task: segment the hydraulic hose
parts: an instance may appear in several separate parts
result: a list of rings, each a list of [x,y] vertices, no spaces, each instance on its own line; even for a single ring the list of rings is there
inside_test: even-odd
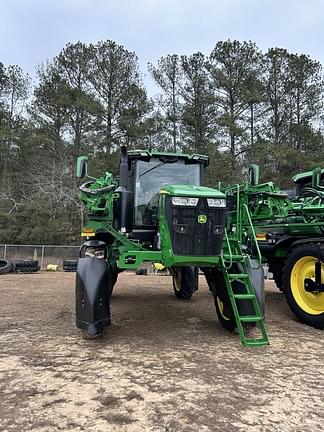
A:
[[[307,187],[303,188],[300,194],[301,197],[306,197],[317,196],[322,199],[324,198],[324,192],[311,187]]]
[[[112,191],[116,188],[116,186],[112,184],[101,188],[91,189],[89,186],[96,182],[92,181],[88,181],[88,182],[81,184],[79,188],[82,192],[93,195],[99,195]]]

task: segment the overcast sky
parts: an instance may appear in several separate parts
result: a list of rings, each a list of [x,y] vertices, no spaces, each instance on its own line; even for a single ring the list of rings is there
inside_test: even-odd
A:
[[[69,42],[94,42],[105,39],[111,39],[137,54],[145,82],[152,91],[146,69],[147,62],[154,62],[163,55],[176,53],[187,54],[200,51],[208,55],[218,40],[234,39],[254,41],[263,51],[275,46],[287,48],[289,52],[306,53],[324,63],[324,0],[149,0],[0,0],[0,62],[6,64],[17,64],[34,77],[36,65],[54,57]]]

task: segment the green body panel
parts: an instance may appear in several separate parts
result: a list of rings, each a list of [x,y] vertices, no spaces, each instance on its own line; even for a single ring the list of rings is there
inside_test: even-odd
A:
[[[295,183],[299,183],[300,181],[309,180],[311,179],[313,175],[313,171],[306,171],[308,172],[303,172],[295,175],[295,176],[292,177],[293,182]],[[324,174],[324,169],[320,169],[320,173],[321,175]]]
[[[248,183],[245,183],[241,185],[234,185],[227,188],[225,190],[227,197],[234,197],[238,206],[245,204],[248,206],[252,220],[267,220],[282,219],[288,216],[290,211],[293,209],[293,204],[289,199],[287,194],[283,192],[271,182],[253,186]]]
[[[111,191],[103,192],[99,194],[93,194],[81,191],[80,196],[81,201],[83,202],[90,216],[90,221],[93,220],[95,221],[102,220],[103,222],[112,223],[113,215],[113,209],[114,201],[117,197],[117,195]],[[113,174],[106,172],[105,175],[96,180],[91,183],[87,189],[95,191],[109,187],[117,187],[117,182],[113,178]]]
[[[215,189],[203,186],[183,185],[168,185],[162,188],[162,192],[172,196],[196,197],[217,198],[226,198],[226,195],[220,191]]]
[[[160,192],[158,215],[158,229],[161,245],[161,250],[157,251],[153,251],[150,245],[146,245],[137,241],[133,241],[113,227],[113,212],[114,204],[118,197],[118,193],[112,190],[95,195],[91,195],[91,193],[82,191],[80,197],[84,204],[88,213],[88,220],[84,227],[86,229],[91,229],[97,234],[108,234],[112,236],[113,240],[110,246],[109,257],[111,264],[121,269],[139,269],[144,262],[160,262],[167,267],[183,265],[186,266],[193,265],[210,266],[219,264],[219,257],[211,256],[178,256],[173,253],[170,235],[165,215],[165,195],[190,197],[225,198],[225,194],[219,190],[203,186],[185,185],[164,185]],[[128,157],[147,157],[149,158],[158,156],[169,157],[178,157],[199,163],[208,164],[208,156],[198,155],[177,154],[162,152],[153,152],[138,150],[128,151]],[[99,190],[111,185],[117,186],[117,182],[113,178],[112,174],[107,173],[90,184],[89,190]],[[130,255],[133,258],[130,263],[127,259]]]
[[[111,234],[115,239],[111,246],[111,252],[110,256],[113,263],[121,269],[139,269],[144,262],[160,262],[167,267],[183,265],[191,265],[210,266],[219,264],[219,256],[180,256],[173,253],[170,235],[165,215],[165,194],[179,196],[225,198],[225,194],[215,189],[200,186],[200,187],[184,185],[169,185],[161,190],[159,201],[159,232],[161,243],[161,251],[154,251],[146,248],[139,243],[130,240],[113,227],[111,223],[112,217],[112,210],[109,216],[104,212],[101,217],[90,217],[84,228],[92,228],[95,233],[104,233]],[[134,257],[134,262],[128,265],[127,260],[129,256]],[[110,201],[108,196],[106,201]],[[96,212],[97,207],[93,208]]]
[[[180,266],[214,266],[220,264],[220,256],[208,257],[210,258],[195,256],[187,256],[173,255],[172,250],[169,255],[164,253],[161,251],[153,251],[145,250],[141,251],[135,250],[128,250],[128,251],[119,255],[118,264],[118,268],[123,269],[136,270],[140,268],[144,262],[157,262],[162,263],[165,267]],[[126,263],[129,257],[134,258],[134,262],[130,264]]]
[[[254,227],[256,234],[261,233],[270,233],[275,230],[281,232],[282,234],[300,236],[298,235],[312,236],[323,235],[324,226],[324,222],[319,222],[309,223],[300,219],[299,223],[294,220],[288,221],[285,223],[262,223],[258,221],[254,220]]]

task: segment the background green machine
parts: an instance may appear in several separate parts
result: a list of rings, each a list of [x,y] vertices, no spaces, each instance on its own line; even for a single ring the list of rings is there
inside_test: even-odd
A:
[[[81,234],[87,239],[80,249],[76,279],[76,325],[90,336],[99,336],[110,323],[110,296],[119,273],[124,270],[137,270],[146,262],[158,262],[169,268],[172,275],[173,286],[176,297],[184,300],[189,299],[198,288],[198,267],[203,271],[215,302],[217,315],[223,327],[230,331],[237,330],[242,343],[247,346],[257,346],[269,344],[263,320],[264,310],[264,293],[263,270],[259,259],[252,259],[247,249],[242,246],[244,233],[241,222],[244,215],[250,215],[246,205],[239,206],[235,211],[227,212],[226,195],[221,191],[203,186],[204,169],[208,163],[208,156],[131,150],[121,147],[120,176],[115,179],[111,173],[106,173],[97,180],[87,175],[87,158],[82,156],[77,159],[77,177],[88,176],[88,181],[80,186],[81,192],[80,197],[87,210],[88,219]],[[247,332],[252,327],[259,329],[256,336],[250,338]]]
[[[251,165],[249,171],[249,180],[240,185],[235,185],[226,189],[228,205],[235,209],[243,205],[248,207],[262,256],[269,266],[277,285],[285,294],[289,305],[293,313],[303,322],[317,328],[324,328],[324,181],[324,170],[318,169],[298,174],[292,178],[296,190],[282,191],[271,182],[258,184],[259,168],[255,165]],[[246,228],[246,244],[254,233],[250,231],[250,220],[243,215],[242,225]],[[250,248],[257,256],[257,249]]]

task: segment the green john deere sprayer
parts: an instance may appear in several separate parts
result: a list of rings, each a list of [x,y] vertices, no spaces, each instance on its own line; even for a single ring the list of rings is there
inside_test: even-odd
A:
[[[202,186],[204,170],[208,163],[208,157],[196,154],[189,155],[135,150],[128,151],[122,146],[119,177],[115,178],[107,172],[97,180],[87,175],[87,156],[78,157],[77,174],[79,178],[87,177],[87,181],[80,186],[81,192],[80,197],[87,210],[88,218],[82,232],[86,240],[80,249],[76,279],[76,325],[91,337],[99,336],[110,323],[110,297],[119,273],[124,270],[137,270],[146,262],[160,263],[170,269],[175,296],[181,300],[188,300],[198,288],[198,268],[204,273],[210,290],[213,295],[217,314],[220,322],[225,329],[238,332],[241,342],[247,346],[257,346],[269,344],[263,320],[264,310],[264,293],[263,270],[259,259],[251,259],[247,248],[242,245],[243,232],[241,221],[244,215],[248,217],[249,212],[247,206],[243,205],[233,211],[227,211],[225,194],[216,189]],[[259,330],[252,331],[255,337],[251,337],[251,326]]]
[[[249,173],[249,180],[240,185],[234,185],[226,189],[228,206],[235,210],[245,204],[249,209],[249,218],[247,213],[243,215],[242,226],[245,227],[247,238],[246,243],[256,234],[260,251],[264,260],[268,263],[269,268],[279,289],[284,292],[291,309],[298,319],[307,324],[320,329],[324,329],[324,169],[317,169],[295,175],[292,179],[295,185],[295,191],[283,192],[271,182],[258,184],[259,166],[250,164]],[[258,251],[255,247],[250,247],[256,257]],[[251,220],[255,230],[250,230]]]

